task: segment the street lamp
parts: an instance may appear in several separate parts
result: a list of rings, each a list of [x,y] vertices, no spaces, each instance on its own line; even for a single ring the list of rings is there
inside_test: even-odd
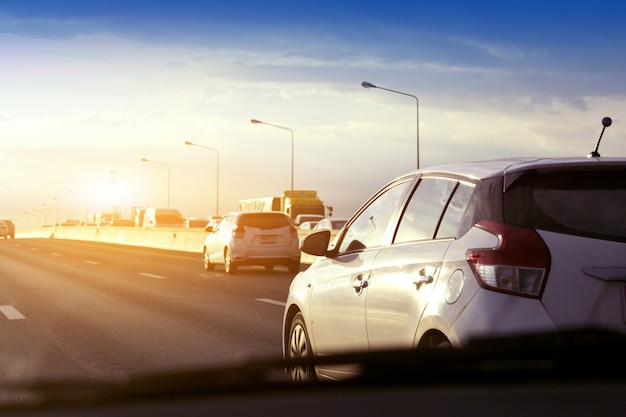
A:
[[[57,206],[50,205],[45,203],[42,203],[42,206],[50,207],[54,208],[56,212],[56,216],[55,225],[58,225],[59,223],[59,211]]]
[[[71,189],[69,189],[68,192],[73,193],[81,194],[82,196],[85,200],[85,222],[89,221],[88,220],[88,200],[88,196],[81,192]]]
[[[213,148],[201,145],[196,144],[185,140],[184,144],[186,145],[199,147],[216,153],[216,211],[215,216],[219,215],[219,166],[220,162],[219,151]]]
[[[164,163],[159,162],[151,160],[145,158],[141,158],[142,163],[143,162],[149,162],[153,163],[167,167],[168,176],[167,195],[167,208],[170,208],[170,166]]]
[[[294,188],[294,133],[292,129],[278,125],[268,123],[260,121],[256,119],[251,119],[251,123],[254,124],[263,124],[290,131],[291,133],[291,189],[293,192]]]
[[[373,84],[366,81],[361,82],[361,86],[368,89],[371,88],[375,88],[395,93],[411,97],[415,99],[416,103],[416,113],[417,131],[416,135],[417,147],[416,153],[417,167],[418,170],[420,166],[419,147],[419,105],[418,98],[411,94],[382,87]]]
[[[53,197],[53,200],[58,201],[60,201],[68,204],[68,219],[70,219],[72,218],[71,211],[71,203],[69,202],[56,197]]]
[[[132,199],[131,218],[133,214],[132,210],[136,209],[135,208],[135,181],[133,177],[129,175],[126,175],[116,171],[112,170],[110,170],[110,174],[117,175],[121,175],[130,179],[131,180],[132,188]]]

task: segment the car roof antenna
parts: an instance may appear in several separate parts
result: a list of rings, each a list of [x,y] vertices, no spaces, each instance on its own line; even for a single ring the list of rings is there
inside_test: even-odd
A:
[[[603,129],[602,130],[596,146],[595,150],[593,151],[587,155],[589,158],[594,157],[600,157],[600,155],[598,151],[601,139],[602,139],[603,134],[606,127],[611,126],[613,120],[609,117],[604,117],[602,120]]]

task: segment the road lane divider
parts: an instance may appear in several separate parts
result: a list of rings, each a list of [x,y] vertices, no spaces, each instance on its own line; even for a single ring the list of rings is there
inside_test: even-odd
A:
[[[254,300],[265,303],[279,306],[283,307],[287,304],[285,302],[264,298],[257,298]]]
[[[5,306],[0,306],[0,312],[6,316],[9,320],[16,320],[25,319],[26,317],[20,313],[16,308],[11,305],[3,305]]]
[[[158,275],[147,273],[139,273],[139,275],[144,276],[151,278],[158,279],[167,279],[165,278],[167,277]]]

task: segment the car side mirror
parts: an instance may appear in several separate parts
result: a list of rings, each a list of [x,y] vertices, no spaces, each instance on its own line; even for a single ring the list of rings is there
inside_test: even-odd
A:
[[[212,225],[208,225],[210,226],[206,226],[204,230],[207,232],[211,233],[214,230]]]
[[[320,230],[320,231],[312,233],[308,235],[303,238],[300,244],[300,248],[302,252],[312,255],[317,256],[327,256],[328,252],[328,248],[330,240],[331,234],[329,230]]]

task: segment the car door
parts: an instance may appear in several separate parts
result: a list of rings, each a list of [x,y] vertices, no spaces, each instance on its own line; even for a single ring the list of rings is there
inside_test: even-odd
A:
[[[391,184],[382,190],[367,203],[352,220],[339,238],[336,244],[336,255],[316,261],[315,268],[315,276],[311,287],[310,314],[317,355],[323,355],[347,351],[364,351],[368,349],[365,319],[365,303],[369,277],[372,262],[383,245],[389,239],[392,221],[408,191],[412,178],[410,177]]]
[[[370,349],[411,348],[414,342],[416,329],[425,307],[432,297],[437,295],[433,293],[445,253],[454,238],[473,188],[467,185],[460,185],[457,180],[446,178],[426,177],[421,179],[417,187],[408,202],[400,220],[392,244],[381,249],[372,265],[367,296],[366,311],[367,332]],[[441,219],[446,212],[445,220]]]
[[[224,248],[232,233],[232,228],[235,217],[231,215],[226,215],[218,222],[206,241],[207,250],[210,256],[209,258],[211,263],[222,264],[224,263]]]

